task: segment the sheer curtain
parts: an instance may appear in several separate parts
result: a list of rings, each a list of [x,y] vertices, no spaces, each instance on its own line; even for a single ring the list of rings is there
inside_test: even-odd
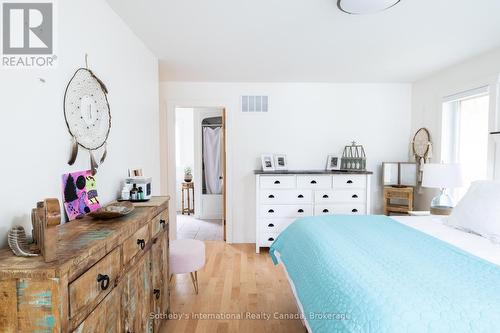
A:
[[[220,178],[222,174],[221,165],[221,127],[216,128],[204,127],[203,130],[203,157],[205,181],[207,194],[222,194],[222,181]]]

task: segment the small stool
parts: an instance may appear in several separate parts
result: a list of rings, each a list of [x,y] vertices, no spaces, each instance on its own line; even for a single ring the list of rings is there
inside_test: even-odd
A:
[[[170,274],[179,274],[190,273],[193,284],[196,293],[197,295],[199,290],[198,285],[197,270],[201,269],[205,264],[205,245],[202,241],[190,239],[184,239],[180,240],[174,240],[170,242],[169,262]]]

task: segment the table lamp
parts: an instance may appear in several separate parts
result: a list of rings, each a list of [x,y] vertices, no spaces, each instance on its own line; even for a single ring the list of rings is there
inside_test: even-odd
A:
[[[425,164],[423,170],[422,186],[429,188],[439,188],[442,192],[432,199],[430,210],[432,215],[449,215],[455,205],[454,201],[448,191],[450,189],[461,187],[463,183],[461,166],[458,164]]]

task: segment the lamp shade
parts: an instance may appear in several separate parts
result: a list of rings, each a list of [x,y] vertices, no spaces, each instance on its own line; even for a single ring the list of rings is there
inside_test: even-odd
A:
[[[432,188],[439,188],[443,189],[448,188],[455,188],[463,186],[462,171],[460,164],[424,164],[423,173],[422,186]]]

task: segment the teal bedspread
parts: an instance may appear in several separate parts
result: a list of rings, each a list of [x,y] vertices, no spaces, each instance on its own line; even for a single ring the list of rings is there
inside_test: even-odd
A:
[[[276,251],[284,265],[295,288],[309,326],[315,333],[330,332],[500,332],[500,267],[472,255],[443,241],[401,224],[386,216],[324,216],[299,219],[287,228],[276,240],[269,251],[273,259],[277,264]]]

